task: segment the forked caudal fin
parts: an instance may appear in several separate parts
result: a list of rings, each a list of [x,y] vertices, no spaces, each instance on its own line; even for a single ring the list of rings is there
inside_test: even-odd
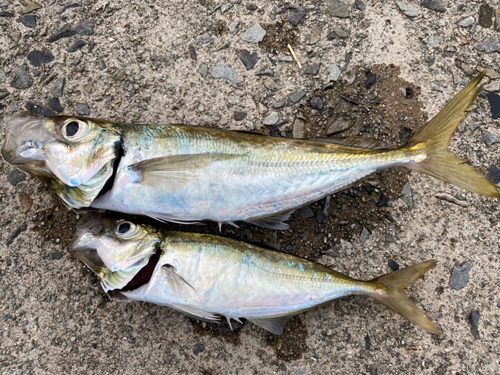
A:
[[[447,150],[448,145],[455,130],[464,118],[467,109],[477,96],[483,87],[478,85],[486,73],[486,69],[477,76],[448,103],[423,129],[412,138],[408,142],[403,148],[409,148],[421,144],[425,147],[426,159],[421,162],[404,164],[409,168],[442,180],[469,191],[488,196],[500,197],[500,192],[499,188],[471,166],[464,164],[465,160],[459,158]]]
[[[402,289],[406,288],[412,284],[430,269],[438,263],[434,260],[428,260],[388,274],[383,275],[374,279],[369,282],[375,284],[377,288],[377,292],[368,294],[376,299],[395,312],[404,317],[416,325],[424,329],[433,334],[440,334],[441,332],[424,314],[415,304],[402,293]]]

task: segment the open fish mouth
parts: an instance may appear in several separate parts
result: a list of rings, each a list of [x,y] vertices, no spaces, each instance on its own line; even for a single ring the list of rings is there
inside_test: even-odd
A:
[[[89,267],[100,279],[105,292],[114,291],[130,291],[138,288],[148,283],[154,271],[162,253],[161,249],[156,238],[143,238],[136,241],[134,246],[135,251],[123,258],[118,257],[120,252],[116,247],[120,242],[112,243],[116,238],[117,224],[130,223],[125,221],[108,218],[103,218],[94,211],[83,216],[77,224],[76,234],[70,246],[70,252]]]
[[[103,222],[99,217],[99,216],[93,213],[89,213],[81,218],[78,223],[75,236],[71,243],[69,244],[70,252],[72,253],[98,275],[107,267],[100,257],[97,251],[97,247],[98,237],[106,232]]]
[[[8,120],[5,129],[5,141],[2,147],[2,154],[6,161],[15,165],[23,164],[35,161],[43,160],[43,153],[39,152],[45,143],[54,138],[47,130],[44,125],[46,119],[42,116],[26,112],[22,112]]]

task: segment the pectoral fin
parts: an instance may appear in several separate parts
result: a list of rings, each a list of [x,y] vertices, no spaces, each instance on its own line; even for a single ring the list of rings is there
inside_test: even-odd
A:
[[[165,273],[167,277],[172,289],[177,293],[181,293],[184,287],[188,287],[192,289],[193,291],[197,290],[190,284],[181,276],[177,273],[176,274],[175,269],[172,265],[168,264],[164,264],[162,267],[163,272]]]
[[[281,335],[283,332],[284,325],[290,320],[292,316],[281,316],[277,317],[258,317],[260,318],[252,317],[246,317],[246,319],[250,321],[254,324],[259,326],[269,331],[274,334]]]
[[[239,156],[230,154],[207,153],[205,154],[192,154],[174,155],[149,159],[127,166],[130,171],[137,173],[137,178],[136,182],[147,185],[159,185],[166,189],[175,190],[185,185],[190,181],[199,177],[203,169],[207,168],[214,163],[229,160]]]

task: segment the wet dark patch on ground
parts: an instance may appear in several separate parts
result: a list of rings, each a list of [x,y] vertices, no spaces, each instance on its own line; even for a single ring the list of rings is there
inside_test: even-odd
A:
[[[194,319],[189,319],[192,325],[194,333],[198,334],[199,336],[222,337],[228,342],[234,345],[240,345],[240,335],[243,325],[246,324],[251,324],[242,319],[241,320],[244,324],[242,324],[241,324],[236,321],[232,320],[231,322],[232,330],[224,317],[223,316],[220,324],[202,322],[198,320]]]
[[[266,34],[260,45],[266,52],[274,54],[276,50],[281,53],[290,54],[288,47],[288,44],[292,46],[296,45],[298,39],[297,32],[290,24],[286,23],[280,24],[276,23],[274,24],[270,24],[265,26]]]
[[[46,241],[56,244],[68,245],[72,240],[74,236],[77,219],[77,216],[75,212],[70,210],[57,198],[54,205],[46,210],[40,211],[34,223],[33,230],[35,232]]]
[[[283,334],[278,336],[267,332],[266,331],[264,339],[266,344],[274,348],[275,352],[277,358],[288,362],[294,360],[300,359],[308,349],[306,342],[306,340],[308,333],[306,326],[298,316],[295,316],[285,325]]]

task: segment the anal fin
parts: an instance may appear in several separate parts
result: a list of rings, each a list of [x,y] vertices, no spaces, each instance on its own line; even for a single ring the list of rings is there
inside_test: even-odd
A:
[[[288,315],[287,316],[269,317],[244,317],[250,321],[254,324],[263,328],[276,335],[281,335],[283,332],[284,325],[290,320],[292,316]]]
[[[276,214],[262,216],[258,217],[250,218],[245,219],[244,221],[251,224],[267,228],[281,230],[285,230],[289,228],[288,224],[283,222],[288,220],[294,210],[290,210]]]

